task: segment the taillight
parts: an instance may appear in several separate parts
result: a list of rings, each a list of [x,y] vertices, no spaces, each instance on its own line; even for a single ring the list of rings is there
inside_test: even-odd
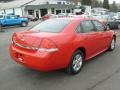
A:
[[[58,49],[55,43],[52,41],[48,39],[43,39],[40,45],[39,51],[40,50],[41,51],[45,51],[49,52],[58,51]]]
[[[40,48],[46,48],[47,49],[56,48],[56,45],[54,44],[55,43],[48,39],[43,39],[40,45]]]

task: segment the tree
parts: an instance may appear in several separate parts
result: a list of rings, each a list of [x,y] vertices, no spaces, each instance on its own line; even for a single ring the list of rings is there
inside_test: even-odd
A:
[[[103,3],[103,8],[110,9],[109,5],[109,1],[108,0],[104,0]]]
[[[82,5],[92,5],[92,0],[82,0],[81,4],[82,2]]]
[[[83,1],[81,0],[69,0],[67,1],[72,1],[77,4],[79,4],[77,3]]]
[[[115,1],[114,0],[110,8],[110,10],[113,12],[117,12],[118,10],[118,9],[117,5]]]
[[[0,2],[7,2],[12,1],[14,0],[0,0]]]
[[[100,0],[99,3],[100,7],[103,7],[103,2]]]
[[[102,1],[100,0],[92,0],[92,8],[99,7],[103,6],[102,5]]]

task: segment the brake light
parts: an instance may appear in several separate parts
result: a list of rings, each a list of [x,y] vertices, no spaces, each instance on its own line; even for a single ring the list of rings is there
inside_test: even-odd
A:
[[[40,48],[46,48],[47,49],[56,48],[56,46],[51,40],[47,39],[43,39],[41,43]]]
[[[58,51],[58,49],[54,42],[48,39],[43,39],[40,46],[39,50],[42,51],[48,51],[49,52]]]

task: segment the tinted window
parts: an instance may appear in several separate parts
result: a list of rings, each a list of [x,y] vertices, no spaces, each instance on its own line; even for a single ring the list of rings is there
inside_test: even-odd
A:
[[[104,31],[105,27],[104,29],[103,23],[102,25],[101,23],[97,21],[93,21],[94,24],[98,32],[99,31]]]
[[[10,18],[12,19],[16,19],[16,16],[11,16]]]
[[[84,21],[80,23],[82,24],[81,25],[83,29],[83,32],[91,32],[95,30],[93,25],[91,21]]]
[[[57,33],[62,31],[64,27],[68,25],[70,22],[70,20],[60,19],[49,19],[51,20],[47,20],[39,24],[30,30],[40,32],[46,32]]]
[[[6,19],[10,19],[10,16],[6,16]]]
[[[79,33],[82,33],[82,30],[80,25],[78,26],[76,31]]]

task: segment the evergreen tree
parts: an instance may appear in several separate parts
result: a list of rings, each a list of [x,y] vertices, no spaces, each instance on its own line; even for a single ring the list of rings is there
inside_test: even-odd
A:
[[[103,7],[103,2],[100,0],[99,3],[100,7]]]
[[[109,1],[108,0],[104,0],[103,3],[103,8],[110,9],[109,5]]]
[[[110,8],[110,10],[113,12],[117,12],[118,10],[118,9],[117,5],[115,1],[114,0]]]
[[[100,4],[98,0],[92,0],[92,8],[99,7],[100,5],[98,4]]]
[[[92,0],[82,0],[82,5],[92,5]]]

